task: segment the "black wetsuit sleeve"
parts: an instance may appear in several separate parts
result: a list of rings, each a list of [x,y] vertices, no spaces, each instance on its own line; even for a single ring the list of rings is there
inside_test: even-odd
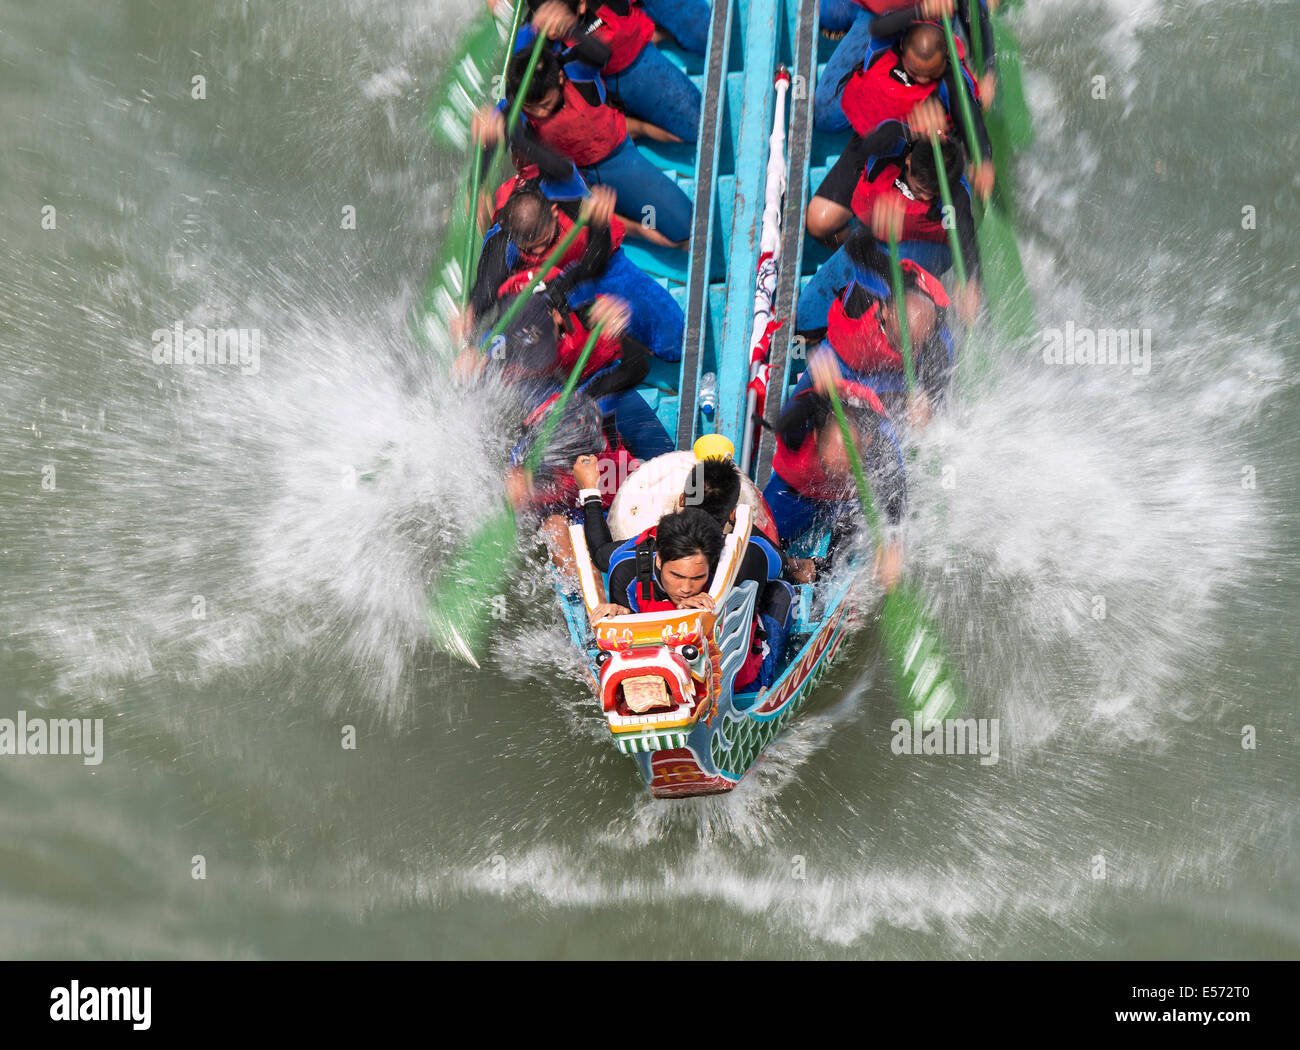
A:
[[[974,124],[974,135],[981,156],[986,159],[992,159],[992,147],[982,115],[982,108],[974,96],[964,74],[954,70],[949,62],[949,67],[944,75],[950,101],[949,110],[954,127],[962,145],[968,148],[970,137],[965,126],[964,108],[956,92],[960,91],[966,94]]]
[[[856,133],[849,142],[840,157],[828,172],[817,189],[815,195],[847,208],[850,207],[852,196],[870,154],[864,147],[864,139]],[[876,132],[872,132],[871,137],[875,138]]]
[[[870,229],[862,227],[854,231],[845,243],[844,249],[851,262],[859,268],[868,269],[880,274],[888,281],[890,270],[888,257],[881,249]]]
[[[953,193],[953,204],[959,243],[968,278],[979,279],[981,268],[977,237],[972,212],[970,194],[959,185],[950,187]]]
[[[597,400],[607,395],[633,389],[648,375],[650,368],[650,352],[645,346],[629,336],[624,336],[622,340],[622,357],[613,369],[598,376],[587,384],[583,390],[586,395]]]
[[[608,225],[595,228],[588,227],[589,234],[586,247],[581,257],[562,272],[560,276],[548,285],[548,296],[562,297],[566,300],[573,288],[582,283],[596,280],[607,269],[612,250],[612,242]],[[558,302],[553,297],[551,302]]]
[[[560,180],[570,178],[574,171],[574,166],[570,160],[547,146],[521,121],[512,135],[510,141],[511,151],[517,159],[525,165],[531,164],[536,165],[542,178]],[[492,150],[483,150],[484,175],[491,160]]]
[[[758,584],[761,600],[761,592],[768,579],[768,560],[766,554],[753,543],[746,543],[747,549],[740,565],[734,583],[738,585],[751,580]]]
[[[476,319],[482,319],[498,300],[498,290],[509,275],[506,259],[506,250],[509,239],[503,231],[499,230],[487,239],[480,258],[475,281],[470,293],[469,302]]]
[[[593,564],[602,572],[608,571],[610,558],[614,551],[620,544],[613,540],[608,527],[601,499],[597,496],[589,496],[583,503],[583,514],[584,536]]]
[[[868,26],[871,37],[878,38],[895,36],[905,31],[910,24],[917,21],[924,21],[925,17],[920,3],[875,17]]]
[[[612,56],[612,52],[608,45],[590,33],[590,29],[584,29],[577,38],[576,43],[565,51],[562,62],[576,61],[602,69],[608,62]]]
[[[917,378],[932,404],[937,404],[942,401],[952,374],[952,367],[948,359],[948,349],[942,337],[943,329],[941,325],[922,348],[917,364],[918,372]]]

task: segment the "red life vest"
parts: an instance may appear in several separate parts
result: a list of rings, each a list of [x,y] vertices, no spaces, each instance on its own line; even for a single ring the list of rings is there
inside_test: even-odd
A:
[[[818,454],[816,433],[809,433],[797,449],[791,449],[779,434],[771,468],[799,494],[812,499],[837,500],[849,497],[855,488],[853,478],[834,478],[828,475],[822,465]],[[883,418],[886,411],[873,390],[860,384],[842,380],[836,383],[841,398],[863,402]],[[799,396],[807,396],[814,391],[806,391]],[[827,425],[838,425],[832,422]]]
[[[853,0],[856,4],[875,14],[883,14],[893,12],[914,5],[917,0]]]
[[[643,613],[676,611],[677,607],[671,600],[662,600],[654,597],[654,588],[652,583],[650,595],[646,595],[639,573],[635,579],[635,591],[637,608],[635,611]],[[634,547],[639,547],[648,538],[655,538],[657,534],[657,525],[645,530],[636,537]]]
[[[562,381],[566,379],[578,360],[590,334],[576,314],[571,313],[569,319],[570,330],[563,333],[558,346],[557,364],[553,374]],[[622,353],[621,339],[614,339],[602,336],[595,345],[581,376],[583,381],[620,358]]]
[[[611,76],[622,72],[638,58],[647,44],[652,41],[655,33],[655,24],[638,2],[629,2],[627,15],[619,15],[607,5],[601,5],[594,11],[599,25],[587,32],[610,48],[611,56],[603,69],[604,73]],[[565,39],[566,45],[572,46],[577,43],[576,39]]]
[[[569,159],[579,167],[589,167],[605,159],[627,139],[626,120],[621,112],[608,105],[591,106],[572,81],[566,77],[562,89],[562,104],[556,112],[547,118],[528,117],[529,122],[542,142]]]
[[[846,313],[842,296],[833,302],[828,313],[827,338],[839,358],[855,372],[900,371],[904,368],[901,355],[889,342],[880,315],[880,300],[874,301],[860,317],[852,318]],[[917,289],[931,298],[937,308],[945,308],[951,303],[940,281],[913,261],[905,258],[900,264],[904,273],[913,275]]]
[[[938,92],[942,79],[923,85],[915,84],[903,69],[901,54],[897,47],[884,50],[875,55],[866,67],[858,67],[846,85],[842,95],[841,105],[854,130],[861,135],[867,135],[885,121],[896,120],[906,124],[914,106]],[[956,44],[964,72],[964,47],[959,39]],[[952,105],[960,104],[955,100],[949,100]],[[951,112],[948,124],[951,129]],[[978,103],[978,88],[975,96]]]
[[[911,198],[895,185],[898,180],[904,180],[904,162],[892,162],[884,165],[874,179],[869,179],[865,168],[852,195],[851,208],[857,218],[870,226],[875,200],[883,197],[899,201],[903,207],[904,214],[901,240],[919,240],[947,244],[948,232],[941,221],[931,217],[932,202]]]
[[[858,372],[869,372],[885,370],[900,370],[902,366],[901,355],[890,345],[880,317],[880,302],[875,300],[860,318],[848,317],[841,297],[833,302],[828,313],[827,338],[838,357],[852,370]]]

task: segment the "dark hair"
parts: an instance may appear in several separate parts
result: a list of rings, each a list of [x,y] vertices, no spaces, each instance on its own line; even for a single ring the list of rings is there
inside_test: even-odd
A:
[[[656,547],[661,564],[699,554],[704,556],[712,572],[716,568],[724,545],[723,535],[714,517],[697,508],[689,507],[680,511],[663,516],[658,523],[656,531]]]
[[[712,456],[696,463],[687,477],[684,492],[687,507],[696,507],[708,514],[721,526],[725,527],[739,501],[741,492],[741,479],[739,471],[733,461],[728,457]]]
[[[534,241],[544,234],[552,220],[551,203],[537,187],[531,184],[526,184],[513,192],[502,207],[498,222],[509,239],[517,243]]]
[[[930,59],[936,54],[943,54],[947,62],[945,34],[941,28],[931,22],[917,22],[908,27],[901,38],[900,52],[912,51],[918,59],[925,61]]]
[[[911,175],[927,192],[938,193],[940,187],[933,149],[927,144],[922,144],[911,151]],[[953,139],[946,136],[940,139],[940,149],[949,186],[952,187],[962,177],[965,167],[965,155],[961,146]]]
[[[561,68],[553,52],[544,48],[541,52],[526,94],[524,98],[524,105],[535,105],[541,102],[548,92],[561,86],[560,76]],[[524,49],[514,53],[507,66],[506,97],[508,102],[513,103],[529,61],[530,49]]]

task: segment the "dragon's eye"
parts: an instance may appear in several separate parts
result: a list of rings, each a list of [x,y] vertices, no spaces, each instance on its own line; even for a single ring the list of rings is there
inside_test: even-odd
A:
[[[602,666],[610,660],[612,655],[609,651],[604,650],[600,650],[596,655],[595,659],[598,666]]]
[[[699,656],[699,650],[696,646],[688,644],[682,647],[681,652],[684,659],[688,662],[694,662]]]

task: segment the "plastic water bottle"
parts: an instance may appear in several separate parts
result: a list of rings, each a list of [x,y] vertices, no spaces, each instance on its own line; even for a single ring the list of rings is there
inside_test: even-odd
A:
[[[718,386],[717,375],[713,372],[708,372],[701,377],[697,401],[700,410],[707,418],[712,419],[716,410]]]

